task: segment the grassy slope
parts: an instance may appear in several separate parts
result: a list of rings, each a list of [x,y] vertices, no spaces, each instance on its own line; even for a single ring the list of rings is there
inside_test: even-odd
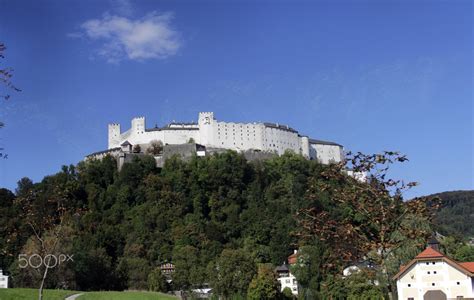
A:
[[[15,288],[13,289],[0,289],[0,300],[27,300],[38,299],[38,289]],[[78,293],[74,291],[56,290],[45,290],[43,294],[43,300],[62,300],[66,297],[73,294]]]
[[[80,296],[77,300],[166,300],[170,299],[176,300],[177,298],[172,296],[159,293],[149,292],[134,292],[129,291],[125,292],[90,292]]]

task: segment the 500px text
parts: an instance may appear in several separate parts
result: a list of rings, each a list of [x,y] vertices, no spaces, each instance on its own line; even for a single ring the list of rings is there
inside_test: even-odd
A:
[[[73,255],[64,254],[60,254],[57,256],[52,254],[48,254],[43,257],[38,254],[33,254],[29,256],[26,254],[19,254],[18,259],[20,268],[25,268],[29,267],[37,269],[43,265],[49,268],[53,268],[65,262],[73,261]]]

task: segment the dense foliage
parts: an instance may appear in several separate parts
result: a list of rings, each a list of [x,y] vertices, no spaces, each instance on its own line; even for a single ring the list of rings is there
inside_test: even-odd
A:
[[[416,252],[425,241],[425,235],[415,236],[408,235],[429,231],[425,223],[419,224],[405,212],[415,206],[402,202],[400,195],[392,196],[373,180],[370,185],[359,182],[341,172],[340,166],[326,166],[291,153],[263,161],[249,162],[241,155],[231,151],[225,153],[183,161],[175,157],[168,159],[162,169],[156,168],[154,158],[145,154],[126,164],[119,173],[112,157],[80,163],[76,166],[63,167],[61,171],[34,184],[28,179],[21,180],[15,193],[0,189],[0,210],[3,217],[0,226],[3,250],[0,262],[2,267],[10,271],[14,286],[37,287],[39,278],[35,271],[18,268],[18,254],[35,252],[34,234],[29,218],[22,217],[27,206],[35,220],[52,220],[45,229],[45,237],[57,226],[63,228],[57,252],[74,254],[74,263],[52,270],[45,283],[48,288],[64,287],[80,290],[148,289],[158,291],[173,289],[187,290],[210,285],[218,295],[227,298],[237,295],[263,299],[276,297],[272,268],[283,263],[294,248],[302,248],[300,270],[294,270],[306,297],[335,297],[340,293],[355,294],[362,290],[365,295],[376,297],[385,291],[374,287],[361,276],[341,282],[340,273],[349,261],[343,259],[337,264],[334,255],[345,255],[353,261],[362,259],[366,251],[382,246],[393,248],[390,257],[386,257],[384,271],[395,269],[411,257],[394,259],[396,250],[403,254]],[[338,245],[324,239],[321,231],[308,232],[301,212],[314,212],[315,207],[349,229],[367,225],[362,236],[359,230],[356,236],[375,241],[370,245]],[[158,269],[161,263],[171,262],[176,266],[171,287]],[[373,199],[364,192],[358,202],[355,192],[361,188],[369,188],[369,192],[379,191],[381,196]],[[382,210],[387,217],[382,219],[373,211],[391,202],[395,208],[387,207]],[[418,238],[418,242],[410,247],[400,241],[409,241]],[[408,233],[398,229],[407,227],[421,229]],[[398,222],[387,230],[384,226],[394,220]],[[56,221],[58,215],[66,215],[61,224]],[[361,214],[363,209],[373,210],[370,214]],[[354,235],[350,234],[339,239],[344,241]],[[60,212],[56,204],[62,203]]]
[[[434,223],[437,229],[441,234],[448,235],[456,235],[461,238],[470,238],[474,237],[474,191],[455,191],[447,192],[431,195],[428,197],[439,197],[441,200],[441,209],[435,216]]]
[[[33,235],[27,219],[20,217],[24,202],[34,203],[35,218],[55,216],[54,205],[58,197],[63,198],[68,210],[74,212],[65,225],[71,228],[62,245],[63,250],[74,255],[74,264],[63,270],[55,270],[47,280],[46,287],[65,286],[82,290],[128,289],[144,289],[151,287],[156,290],[165,288],[160,278],[148,277],[160,264],[172,261],[175,265],[174,288],[189,288],[212,282],[212,267],[221,262],[229,269],[246,268],[251,271],[242,282],[231,282],[237,292],[245,294],[257,270],[257,263],[281,264],[297,245],[297,239],[291,234],[296,224],[293,216],[298,209],[306,205],[304,196],[309,176],[318,175],[323,166],[297,155],[289,154],[263,162],[248,163],[244,157],[233,152],[184,162],[176,158],[170,158],[162,169],[156,169],[153,157],[145,155],[126,165],[118,173],[115,160],[110,157],[98,161],[81,162],[78,166],[63,167],[61,171],[34,184],[28,179],[21,179],[15,194],[5,189],[0,190],[2,243],[4,248],[1,258],[2,268],[10,270],[14,286],[37,287],[38,275],[18,268],[17,254],[27,251]],[[72,269],[72,274],[60,274]]]

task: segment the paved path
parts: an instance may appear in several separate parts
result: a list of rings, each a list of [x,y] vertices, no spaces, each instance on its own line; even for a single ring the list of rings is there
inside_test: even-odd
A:
[[[75,294],[70,296],[64,299],[67,300],[74,300],[78,298],[78,297],[82,295],[82,293],[78,293],[80,294]]]

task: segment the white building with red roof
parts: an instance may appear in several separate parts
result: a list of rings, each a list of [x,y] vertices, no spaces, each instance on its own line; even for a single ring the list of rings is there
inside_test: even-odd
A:
[[[457,299],[474,299],[474,262],[457,262],[441,253],[438,249],[438,243],[431,243],[429,246],[406,265],[401,267],[400,272],[393,277],[397,282],[398,300],[434,300]]]
[[[289,266],[285,263],[282,265],[277,267],[275,270],[277,274],[277,279],[280,285],[280,290],[282,293],[285,288],[289,288],[291,291],[293,295],[297,296],[298,294],[298,283],[295,276],[291,273]],[[296,264],[297,260],[297,250],[294,250],[294,253],[288,257],[288,263],[290,266]]]

